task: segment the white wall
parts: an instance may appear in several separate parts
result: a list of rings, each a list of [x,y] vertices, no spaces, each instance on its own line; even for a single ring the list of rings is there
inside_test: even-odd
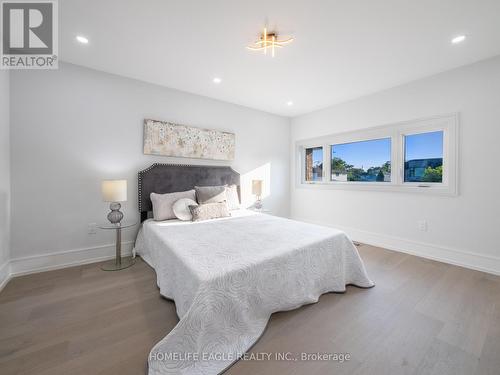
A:
[[[148,117],[236,132],[236,159],[231,165],[246,177],[256,170],[265,174],[265,166],[271,166],[270,194],[265,201],[266,206],[286,217],[290,200],[293,218],[344,228],[355,239],[500,274],[500,250],[497,244],[500,206],[498,195],[500,150],[498,143],[500,136],[500,58],[495,58],[292,119],[291,136],[287,119],[234,105],[63,63],[58,71],[12,71],[10,85],[12,218],[11,243],[11,265],[14,273],[79,261],[87,261],[114,254],[112,233],[99,231],[96,235],[87,235],[87,223],[106,221],[107,205],[100,199],[100,180],[108,178],[127,178],[129,182],[129,201],[123,205],[128,218],[137,219],[136,172],[156,161],[209,164],[227,164],[219,162],[146,156],[142,154],[142,119]],[[449,197],[396,193],[296,188],[293,168],[289,174],[290,151],[297,140],[459,111],[461,119],[459,197]],[[8,189],[8,144],[8,127],[2,127],[2,170],[2,189]],[[5,74],[0,76],[2,114],[8,113]],[[124,238],[129,250],[136,231],[126,231]],[[428,232],[418,231],[417,220],[428,220]],[[2,228],[8,228],[8,216],[3,215],[2,224]]]
[[[299,140],[340,132],[444,114],[459,112],[461,120],[459,179],[460,196],[456,197],[446,197],[414,194],[296,188],[295,183],[295,169],[291,170],[291,217],[343,228],[356,239],[367,242],[471,267],[500,273],[500,252],[498,231],[500,227],[500,200],[499,196],[500,176],[500,57],[489,60],[448,72],[292,119],[291,148]],[[428,232],[418,231],[417,220],[428,220]],[[292,166],[296,162],[292,151]]]
[[[108,204],[101,202],[100,185],[101,179],[126,178],[129,186],[128,201],[122,206],[126,218],[138,220],[137,203],[137,172],[155,162],[169,162],[207,164],[229,164],[246,178],[243,183],[249,184],[252,172],[271,175],[269,195],[263,203],[279,215],[287,216],[289,212],[289,119],[214,100],[68,64],[62,63],[57,71],[12,71],[11,81],[12,235],[12,272],[22,272],[29,268],[51,267],[55,264],[94,259],[100,256],[113,254],[113,233],[100,231],[95,235],[87,234],[87,223],[106,222]],[[236,158],[232,163],[203,160],[178,159],[142,155],[143,118],[161,119],[194,126],[218,129],[236,133]],[[125,230],[124,241],[130,250],[130,243],[135,237],[135,230]],[[60,255],[67,250],[77,250],[72,253]],[[46,257],[21,258],[50,254]]]
[[[9,272],[8,265],[10,242],[10,165],[9,114],[9,71],[0,71],[0,290],[3,283],[6,279]]]

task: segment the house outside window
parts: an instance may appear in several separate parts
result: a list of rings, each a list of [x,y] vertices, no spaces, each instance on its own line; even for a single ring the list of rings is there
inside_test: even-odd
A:
[[[323,147],[315,147],[313,148],[307,148],[305,151],[305,181],[321,181],[323,177]]]

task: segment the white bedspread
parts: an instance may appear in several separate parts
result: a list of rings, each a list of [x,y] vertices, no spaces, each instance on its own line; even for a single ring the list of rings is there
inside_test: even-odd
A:
[[[158,286],[162,295],[175,301],[179,322],[173,330],[152,349],[149,358],[149,374],[218,374],[245,353],[261,336],[272,313],[296,308],[305,304],[316,302],[322,293],[345,291],[345,286],[351,284],[363,287],[370,287],[374,285],[368,277],[356,248],[342,231],[262,214],[255,214],[197,223],[145,221],[136,241],[136,251],[156,270]]]

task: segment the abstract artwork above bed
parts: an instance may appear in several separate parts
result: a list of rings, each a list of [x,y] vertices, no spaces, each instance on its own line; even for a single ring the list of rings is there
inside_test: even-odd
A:
[[[144,154],[153,155],[220,160],[233,160],[235,153],[235,134],[216,130],[204,129],[161,121],[146,119],[144,121]]]

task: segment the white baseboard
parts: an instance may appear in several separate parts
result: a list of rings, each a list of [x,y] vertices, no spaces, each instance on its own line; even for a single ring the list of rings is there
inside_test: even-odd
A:
[[[298,220],[324,226],[334,227],[345,232],[350,236],[352,240],[371,245],[434,260],[459,266],[480,271],[497,275],[500,275],[500,257],[482,254],[435,245],[372,232],[320,222],[315,222],[310,220],[299,218],[294,218]]]
[[[319,225],[334,227],[344,231],[354,240],[371,245],[430,259],[468,268],[493,274],[500,275],[500,257],[492,256],[424,243],[367,231],[299,218],[294,219]],[[12,277],[34,273],[47,271],[112,259],[115,254],[115,244],[109,244],[95,247],[78,249],[13,259],[0,265],[0,292]],[[122,252],[125,257],[131,255],[134,242],[129,241],[122,244]]]
[[[108,260],[115,258],[115,244],[111,244],[93,247],[76,249],[65,251],[12,259],[1,266],[0,267],[0,292],[12,277],[58,269]],[[130,256],[134,245],[133,241],[122,242],[122,256]]]
[[[5,261],[4,263],[0,265],[0,291],[2,290],[10,279],[10,263],[9,261]]]

